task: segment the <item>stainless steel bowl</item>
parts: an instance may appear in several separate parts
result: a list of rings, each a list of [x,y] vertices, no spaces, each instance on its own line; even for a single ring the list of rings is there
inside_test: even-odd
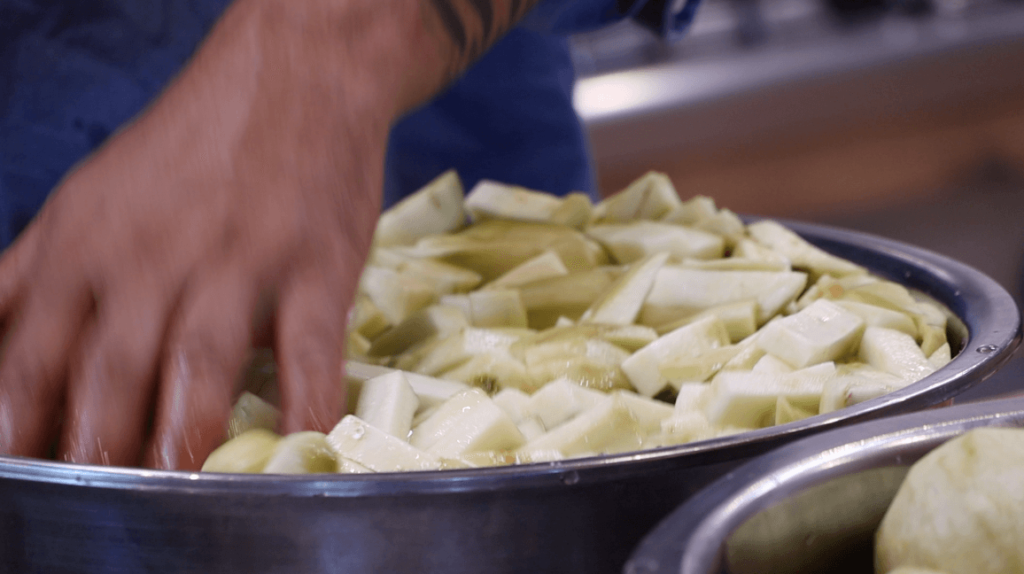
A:
[[[1024,427],[1024,397],[950,407],[869,422],[805,439],[779,449],[740,467],[706,488],[669,516],[643,541],[624,568],[629,574],[720,574],[778,574],[822,572],[873,574],[873,535],[911,465],[937,446],[973,428],[988,426]]]
[[[791,224],[794,229],[821,247],[936,299],[956,315],[948,334],[960,352],[946,367],[907,388],[846,410],[746,434],[637,453],[514,467],[421,473],[300,477],[195,474],[81,466],[0,456],[0,561],[14,571],[57,572],[340,572],[618,572],[643,535],[693,493],[749,459],[798,438],[851,423],[938,405],[990,375],[1011,355],[1020,340],[1020,315],[1010,295],[992,280],[972,268],[927,251],[876,237],[819,226]]]

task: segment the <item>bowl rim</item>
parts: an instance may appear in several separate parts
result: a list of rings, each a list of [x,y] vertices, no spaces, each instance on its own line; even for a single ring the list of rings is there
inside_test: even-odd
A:
[[[929,250],[871,234],[834,227],[775,218],[746,217],[747,222],[772,218],[819,247],[867,267],[871,272],[933,297],[961,320],[968,330],[963,350],[944,367],[907,387],[848,408],[781,425],[708,440],[627,453],[501,467],[390,473],[317,475],[265,475],[162,471],[128,467],[106,467],[0,455],[0,478],[109,489],[134,489],[215,494],[228,491],[238,494],[335,497],[415,495],[502,489],[529,489],[571,484],[608,482],[679,465],[681,458],[689,467],[746,459],[805,436],[904,411],[928,407],[942,403],[991,375],[1012,356],[1021,339],[1021,315],[1013,298],[1002,286],[976,268]]]
[[[791,443],[746,463],[705,487],[667,516],[638,545],[625,567],[626,573],[667,574],[708,574],[721,572],[727,537],[757,513],[807,489],[850,473],[887,466],[908,466],[938,445],[971,429],[983,427],[1024,427],[1024,396],[973,403],[880,419],[830,431]]]

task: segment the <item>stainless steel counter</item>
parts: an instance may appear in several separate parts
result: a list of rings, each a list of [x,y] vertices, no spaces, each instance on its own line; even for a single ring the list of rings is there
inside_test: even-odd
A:
[[[1024,4],[1007,0],[936,0],[928,2],[888,2],[889,8],[870,12],[830,9],[831,5],[851,3],[804,0],[747,1],[741,0],[707,0],[700,10],[686,38],[672,44],[661,41],[637,25],[629,23],[573,38],[574,60],[580,77],[575,97],[577,110],[588,125],[597,126],[679,111],[711,101],[759,91],[767,87],[813,79],[825,79],[853,71],[885,67],[914,60],[948,56],[954,53],[1017,44],[1024,40]],[[963,84],[963,78],[949,78],[951,84]],[[976,84],[961,87],[976,89]],[[862,2],[868,6],[880,3]]]

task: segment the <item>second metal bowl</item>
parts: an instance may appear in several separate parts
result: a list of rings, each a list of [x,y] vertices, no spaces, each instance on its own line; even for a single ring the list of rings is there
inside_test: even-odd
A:
[[[802,574],[810,572],[873,574],[873,536],[911,465],[937,446],[974,428],[989,426],[1024,427],[1024,397],[950,407],[870,422],[801,440],[745,464],[700,492],[663,521],[640,545],[624,569],[629,574]]]

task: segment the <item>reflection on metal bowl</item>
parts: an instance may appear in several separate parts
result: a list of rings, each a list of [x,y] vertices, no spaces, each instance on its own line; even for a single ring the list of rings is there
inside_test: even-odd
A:
[[[640,545],[624,569],[628,573],[717,574],[724,571],[734,574],[778,574],[820,572],[872,574],[874,534],[911,465],[937,446],[973,428],[991,426],[1024,427],[1024,397],[964,405],[873,421],[802,440],[765,455],[741,467],[704,490],[665,519]]]
[[[513,467],[397,474],[288,476],[195,474],[81,466],[0,456],[0,562],[14,571],[61,572],[360,572],[617,572],[643,535],[694,492],[753,457],[798,438],[847,424],[938,405],[984,379],[1009,358],[1020,339],[1020,315],[1010,295],[988,277],[966,266],[924,250],[867,235],[818,226],[790,224],[797,231],[821,247],[939,301],[955,314],[949,335],[960,351],[953,361],[930,376],[899,391],[843,410],[785,425],[717,439],[636,453]]]

